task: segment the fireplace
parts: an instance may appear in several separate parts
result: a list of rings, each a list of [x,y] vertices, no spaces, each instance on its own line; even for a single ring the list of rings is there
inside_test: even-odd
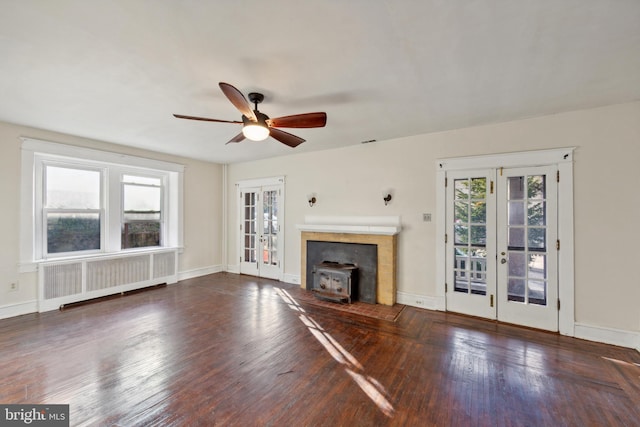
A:
[[[350,299],[373,304],[376,304],[377,272],[377,245],[371,244],[349,243],[330,241],[307,240],[306,249],[306,275],[309,279],[306,284],[306,290],[314,290],[316,277],[313,270],[320,265],[353,266],[357,268],[353,273],[358,285]]]
[[[346,260],[337,260],[329,258],[320,258],[308,263],[308,242],[312,241],[330,243],[355,244],[370,245],[376,248],[377,254],[375,265],[376,272],[374,276],[375,284],[374,293],[376,298],[372,302],[387,305],[395,305],[396,296],[397,256],[397,236],[400,230],[400,217],[325,217],[307,216],[304,224],[298,224],[297,228],[301,231],[301,285],[303,289],[311,290],[313,278],[313,266],[324,261],[334,261],[357,264],[357,262]],[[359,294],[362,294],[362,283],[363,277],[362,266],[358,264],[359,270]]]

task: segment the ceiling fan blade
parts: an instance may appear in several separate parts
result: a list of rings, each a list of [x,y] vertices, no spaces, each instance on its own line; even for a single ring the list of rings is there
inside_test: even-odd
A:
[[[237,121],[233,121],[223,120],[208,118],[199,117],[183,115],[175,114],[173,114],[174,117],[182,119],[196,120],[205,121],[215,122],[228,123],[240,124],[243,122]]]
[[[257,118],[243,94],[236,88],[228,83],[220,82],[219,86],[225,95],[238,110],[244,115],[248,118],[253,121],[257,121]]]
[[[236,143],[240,142],[245,139],[245,137],[243,133],[241,132],[230,140],[224,145],[226,145],[230,143]]]
[[[299,137],[278,129],[274,128],[270,128],[270,136],[284,144],[288,146],[293,148],[306,141]]]
[[[323,112],[316,112],[312,113],[300,114],[274,118],[269,120],[271,126],[275,127],[296,128],[310,128],[323,127],[326,125],[327,115]]]

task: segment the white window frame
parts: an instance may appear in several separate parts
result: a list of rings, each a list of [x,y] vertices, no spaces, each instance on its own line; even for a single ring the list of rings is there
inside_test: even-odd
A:
[[[35,272],[39,263],[47,259],[44,245],[43,209],[43,166],[52,164],[71,167],[102,170],[102,192],[101,209],[104,209],[104,219],[101,224],[101,249],[97,255],[112,255],[126,252],[148,250],[164,250],[171,248],[183,250],[183,184],[184,166],[179,164],[87,148],[22,137],[21,179],[20,272]],[[163,192],[162,208],[163,214],[162,246],[158,247],[121,249],[121,237],[122,177],[124,173],[134,175],[156,177],[162,178]],[[84,252],[60,254],[67,258],[84,258],[96,255]],[[51,254],[48,259],[60,258]]]
[[[104,247],[105,243],[105,221],[104,192],[105,168],[85,165],[76,163],[77,162],[55,160],[39,158],[39,166],[35,170],[36,181],[35,186],[34,199],[35,209],[34,213],[35,219],[35,232],[37,236],[41,236],[40,243],[35,249],[36,254],[40,255],[40,258],[59,258],[71,256],[79,256],[100,253]],[[46,175],[45,170],[49,166],[63,168],[98,172],[100,175],[100,204],[99,209],[87,210],[86,213],[98,212],[100,220],[100,248],[89,250],[59,253],[50,254],[46,256],[48,244],[47,225],[47,214],[49,210],[45,205],[45,194],[47,190],[45,186]],[[78,212],[76,208],[72,210]]]
[[[135,185],[143,187],[155,188],[160,187],[160,200],[161,208],[159,221],[160,225],[160,245],[157,247],[164,247],[165,235],[167,231],[167,225],[165,220],[166,214],[167,197],[165,197],[165,193],[167,184],[167,179],[166,174],[153,174],[148,172],[132,174],[130,170],[119,172],[119,180],[121,188],[120,221],[120,227],[125,223],[124,200],[124,189],[126,185]],[[124,181],[124,175],[136,176],[138,177],[147,178],[160,179],[160,185],[130,183]],[[129,250],[131,249],[122,249],[122,238],[121,241],[121,250]]]

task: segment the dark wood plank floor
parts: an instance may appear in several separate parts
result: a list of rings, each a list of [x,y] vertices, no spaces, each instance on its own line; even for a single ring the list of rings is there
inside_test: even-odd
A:
[[[395,323],[298,303],[290,298],[291,285],[244,276],[219,273],[144,292],[64,310],[0,320],[0,403],[70,403],[71,425],[130,426],[262,426],[414,426],[504,425],[509,426],[585,426],[640,425],[640,354],[636,351],[476,319],[407,307]]]

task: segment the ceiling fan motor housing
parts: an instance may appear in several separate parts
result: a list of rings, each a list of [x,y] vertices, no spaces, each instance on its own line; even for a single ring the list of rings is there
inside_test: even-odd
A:
[[[255,122],[244,115],[242,115],[243,124],[244,126],[249,125],[253,125],[257,124],[268,128],[269,127],[266,121],[270,118],[267,115],[260,112],[257,109],[253,111],[256,116],[257,120],[257,122]]]

